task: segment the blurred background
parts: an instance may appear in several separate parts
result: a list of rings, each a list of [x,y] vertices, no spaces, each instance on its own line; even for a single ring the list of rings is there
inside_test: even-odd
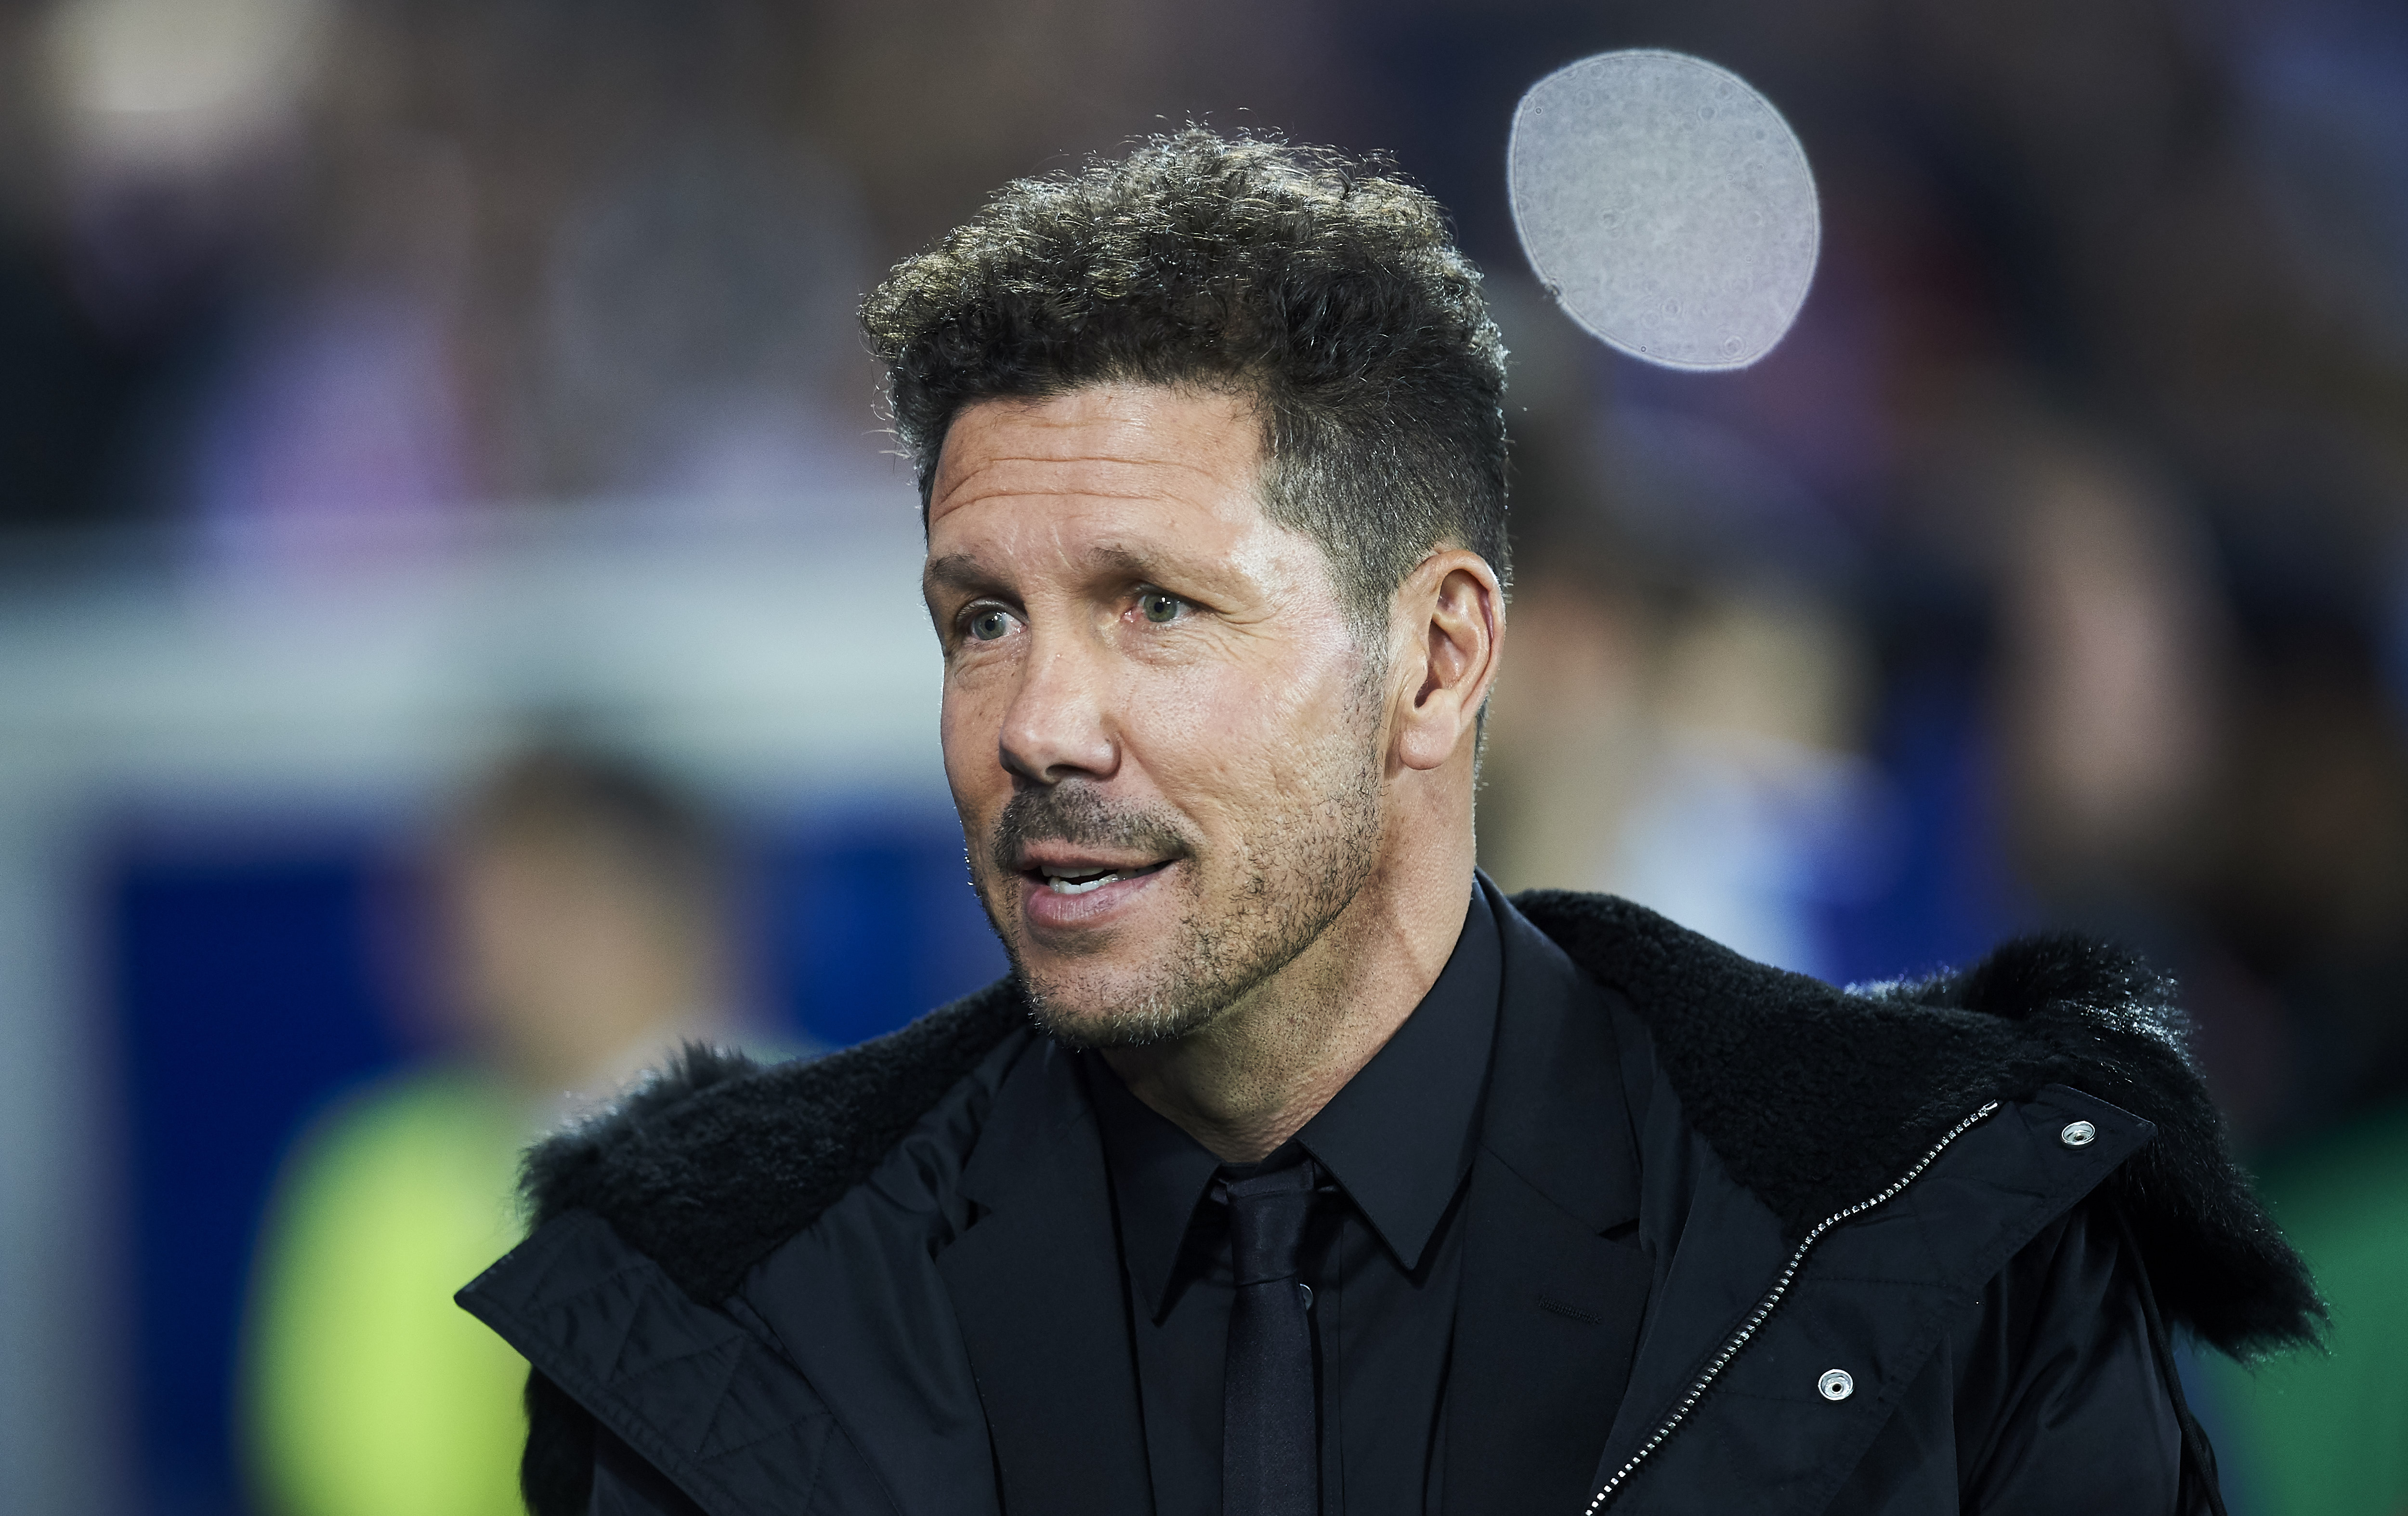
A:
[[[689,1034],[801,1054],[884,1031],[1001,967],[966,886],[935,747],[936,658],[916,601],[916,502],[881,429],[851,310],[883,267],[966,215],[994,185],[1190,119],[1388,152],[1451,208],[1513,350],[1518,586],[1481,810],[1483,861],[1506,884],[1614,888],[1767,960],[1848,982],[1925,971],[2049,923],[2114,934],[2183,976],[2207,1072],[2254,1169],[2335,1302],[2332,1353],[2249,1372],[2190,1364],[2235,1512],[2408,1512],[2408,15],[2382,0],[0,0],[0,1508],[119,1516],[512,1510],[515,1365],[439,1299],[510,1240],[514,1149]],[[1644,369],[1581,336],[1528,282],[1507,219],[1501,161],[1512,101],[1549,68],[1625,45],[1698,51],[1757,83],[1799,127],[1825,195],[1824,263],[1797,330],[1756,368],[1716,378]]]

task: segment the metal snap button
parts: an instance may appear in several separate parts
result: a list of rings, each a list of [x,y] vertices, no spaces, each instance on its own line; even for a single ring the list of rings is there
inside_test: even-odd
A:
[[[1833,1402],[1843,1400],[1852,1394],[1855,1386],[1852,1376],[1844,1370],[1835,1368],[1825,1371],[1818,1379],[1817,1388],[1823,1397]]]
[[[2097,1130],[2093,1124],[2086,1120],[2077,1120],[2067,1125],[2060,1131],[2060,1143],[2070,1148],[2078,1148],[2088,1145],[2097,1136]]]

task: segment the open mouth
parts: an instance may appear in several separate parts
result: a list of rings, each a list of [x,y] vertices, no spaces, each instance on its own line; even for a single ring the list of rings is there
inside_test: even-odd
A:
[[[1158,872],[1171,860],[1164,859],[1149,864],[1102,868],[1071,864],[1061,865],[1044,864],[1031,871],[1051,893],[1068,896],[1086,894],[1114,882],[1138,878]]]

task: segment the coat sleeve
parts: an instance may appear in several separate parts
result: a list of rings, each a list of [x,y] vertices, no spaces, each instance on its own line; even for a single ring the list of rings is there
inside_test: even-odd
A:
[[[1979,1319],[1961,1338],[1955,1407],[1964,1509],[1984,1512],[2180,1512],[2185,1431],[2152,1326],[2138,1260],[2126,1252],[2113,1219],[2079,1206],[2028,1245],[1986,1289]]]
[[[2096,1203],[2073,1210],[2042,1231],[1996,1276],[1924,1370],[1935,1393],[1911,1393],[1830,1509],[1877,1511],[1903,1487],[1932,1485],[1924,1497],[1986,1516],[2222,1516],[2212,1457],[2183,1403],[2146,1278],[2113,1212]]]

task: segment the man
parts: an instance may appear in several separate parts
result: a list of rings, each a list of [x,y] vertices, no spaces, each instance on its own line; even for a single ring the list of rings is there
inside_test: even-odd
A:
[[[553,1140],[530,1162],[535,1234],[460,1298],[535,1363],[524,1483],[537,1512],[1230,1512],[2213,1510],[2213,1465],[2172,1377],[2171,1332],[2237,1349],[2305,1337],[2315,1306],[2306,1275],[2247,1195],[2155,978],[2104,950],[2062,939],[2014,945],[1967,975],[1854,994],[1748,962],[1622,901],[1543,893],[1508,901],[1473,872],[1474,763],[1505,636],[1503,353],[1434,203],[1395,180],[1332,155],[1188,130],[1067,178],[1010,185],[971,223],[892,273],[865,311],[926,498],[925,595],[945,659],[942,746],[978,890],[1015,964],[1011,978],[875,1044],[767,1071],[699,1052],[607,1120]]]

